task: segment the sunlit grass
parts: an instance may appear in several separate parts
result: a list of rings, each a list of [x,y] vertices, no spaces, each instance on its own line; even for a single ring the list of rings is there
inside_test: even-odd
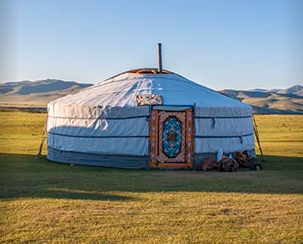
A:
[[[261,144],[265,154],[270,155],[298,157],[303,157],[303,115],[259,115],[255,116],[259,131],[260,135]]]

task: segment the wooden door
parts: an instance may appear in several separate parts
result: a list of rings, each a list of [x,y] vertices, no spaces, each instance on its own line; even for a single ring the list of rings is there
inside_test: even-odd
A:
[[[151,156],[150,167],[155,168],[178,168],[182,167],[191,168],[193,167],[194,151],[194,142],[193,137],[194,133],[193,128],[193,116],[192,109],[188,109],[183,111],[173,111],[153,110],[151,115],[150,126],[150,150]]]

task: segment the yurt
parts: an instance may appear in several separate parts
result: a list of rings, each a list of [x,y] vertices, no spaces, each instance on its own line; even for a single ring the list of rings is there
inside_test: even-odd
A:
[[[65,163],[111,167],[140,169],[159,168],[196,168],[201,161],[208,157],[216,157],[218,151],[222,151],[226,154],[247,150],[254,155],[254,140],[252,114],[252,107],[194,82],[175,73],[163,69],[161,64],[159,68],[141,69],[127,71],[73,94],[58,99],[48,104],[47,139],[47,158],[53,161]]]

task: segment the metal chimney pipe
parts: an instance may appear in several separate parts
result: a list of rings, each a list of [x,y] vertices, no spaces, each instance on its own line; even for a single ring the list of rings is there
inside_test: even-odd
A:
[[[158,43],[158,73],[162,74],[161,73],[163,72],[162,65],[162,44],[160,43]]]

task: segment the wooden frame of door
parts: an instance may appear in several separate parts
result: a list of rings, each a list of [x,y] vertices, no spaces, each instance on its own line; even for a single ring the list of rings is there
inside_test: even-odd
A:
[[[151,112],[150,125],[149,123],[150,129],[150,159],[149,166],[152,168],[193,168],[194,162],[194,122],[193,109],[189,108],[182,112],[186,112],[186,127],[185,125],[186,130],[185,137],[183,140],[185,140],[185,151],[186,159],[184,163],[170,162],[158,162],[159,150],[159,111],[161,110],[153,109]]]

